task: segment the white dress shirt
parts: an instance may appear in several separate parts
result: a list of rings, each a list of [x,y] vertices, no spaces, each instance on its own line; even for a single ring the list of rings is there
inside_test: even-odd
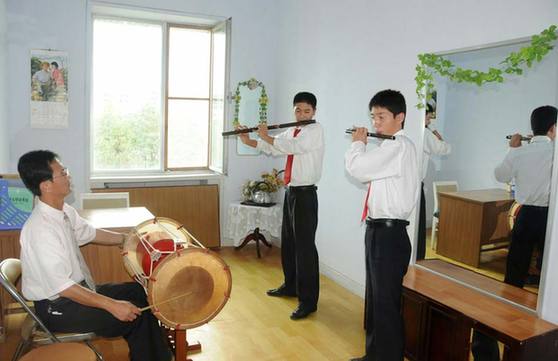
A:
[[[368,151],[365,144],[360,141],[353,142],[345,155],[345,164],[347,172],[361,182],[371,182],[371,188],[368,200],[368,217],[376,218],[408,219],[418,200],[419,190],[419,179],[417,154],[414,143],[406,136],[404,131],[400,130],[395,134],[396,140],[384,140],[374,144],[368,144]]]
[[[422,176],[421,180],[424,180],[427,174],[428,165],[430,156],[435,155],[448,155],[451,151],[451,145],[440,139],[429,129],[425,129],[424,135],[423,148],[424,156],[423,154],[422,172]]]
[[[278,155],[285,155],[294,154],[293,159],[290,186],[303,186],[317,184],[321,177],[324,151],[324,138],[322,125],[318,123],[315,123],[300,127],[300,131],[295,138],[294,134],[295,128],[290,128],[276,136],[272,145],[262,140],[258,141],[257,148],[267,154]]]
[[[508,183],[514,180],[515,184],[515,198],[517,202],[523,205],[545,206],[549,205],[551,179],[554,149],[554,143],[548,136],[534,136],[528,144],[515,148],[510,148],[505,158],[495,169],[495,177],[499,182]]]
[[[85,280],[90,288],[94,289],[94,284],[89,270],[78,247],[93,241],[97,230],[80,216],[74,208],[64,203],[62,211],[51,207],[37,199],[37,203],[30,216],[24,225],[20,235],[21,252],[20,257],[22,264],[22,287],[23,295],[29,300],[57,299],[59,293],[73,285]]]

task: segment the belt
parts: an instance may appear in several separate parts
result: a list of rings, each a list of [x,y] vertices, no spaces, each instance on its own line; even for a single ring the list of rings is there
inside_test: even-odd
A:
[[[548,210],[548,206],[544,206],[526,205],[522,205],[522,209],[524,207],[525,209],[542,210],[540,211]]]
[[[290,191],[296,191],[294,192],[303,191],[312,191],[317,190],[317,186],[315,185],[307,185],[305,186],[289,186],[288,189]]]
[[[381,218],[377,219],[367,218],[366,222],[367,226],[371,227],[372,228],[386,228],[401,227],[405,227],[409,225],[409,222],[405,220],[397,219]]]

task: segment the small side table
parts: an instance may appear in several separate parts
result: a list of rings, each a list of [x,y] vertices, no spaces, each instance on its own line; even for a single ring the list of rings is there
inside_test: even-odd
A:
[[[269,232],[272,237],[280,237],[282,220],[282,204],[276,204],[270,207],[264,207],[247,205],[243,205],[238,202],[229,204],[227,221],[225,231],[228,237],[234,239],[235,248],[238,250],[242,248],[249,242],[253,240],[256,242],[256,246],[258,258],[261,258],[259,243],[261,242],[268,247],[271,247],[271,243],[269,243],[261,232],[263,230]]]

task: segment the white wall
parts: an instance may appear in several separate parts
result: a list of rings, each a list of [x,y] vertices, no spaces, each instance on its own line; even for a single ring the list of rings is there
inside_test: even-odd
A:
[[[87,40],[86,27],[87,17],[85,0],[49,0],[31,1],[7,0],[8,32],[8,61],[9,66],[8,80],[10,91],[8,95],[8,113],[10,121],[7,134],[11,140],[9,170],[15,171],[19,156],[32,149],[47,148],[57,152],[72,172],[75,194],[88,188],[87,170],[88,152],[87,146],[88,131],[85,94],[89,86],[86,82],[86,58]],[[163,0],[157,2],[157,9],[232,18],[231,89],[235,88],[237,82],[253,77],[272,87],[267,91],[270,98],[269,119],[273,120],[275,100],[273,89],[276,75],[275,68],[277,7],[274,1],[238,0],[233,2],[225,0],[199,1]],[[31,129],[29,125],[29,53],[31,49],[48,49],[66,50],[69,54],[69,128],[62,130]],[[229,153],[229,174],[224,183],[224,205],[238,199],[241,185],[246,179],[258,177],[262,171],[269,170],[270,162],[266,157],[240,157],[236,155],[236,140],[231,137],[227,142]],[[146,0],[115,0],[114,3],[153,8],[155,2]]]
[[[350,141],[342,131],[354,124],[368,124],[367,105],[370,98],[376,91],[386,88],[400,89],[407,98],[408,111],[406,128],[421,149],[422,115],[413,106],[417,102],[414,79],[418,53],[435,52],[522,37],[537,33],[558,21],[558,8],[554,0],[541,0],[527,3],[521,0],[463,1],[452,0],[443,2],[431,0],[417,2],[401,0],[383,1],[356,0],[345,2],[314,0],[301,1],[287,0],[283,3],[283,12],[288,15],[281,18],[280,48],[282,52],[278,64],[278,77],[276,96],[276,111],[280,118],[289,109],[287,102],[295,90],[306,89],[315,92],[318,98],[318,118],[324,125],[326,136],[326,147],[324,173],[318,189],[320,202],[319,225],[317,238],[322,268],[362,294],[365,277],[363,243],[364,228],[359,225],[359,217],[365,193],[364,187],[356,185],[344,172],[343,157]],[[548,318],[558,319],[558,310]],[[413,239],[415,227],[409,227]]]
[[[5,0],[0,0],[0,173],[6,173],[8,169],[9,155],[9,142],[7,128],[8,130],[8,125],[6,105],[6,91],[7,85],[5,80],[6,78],[6,55],[7,51],[6,40],[7,33],[6,8]]]

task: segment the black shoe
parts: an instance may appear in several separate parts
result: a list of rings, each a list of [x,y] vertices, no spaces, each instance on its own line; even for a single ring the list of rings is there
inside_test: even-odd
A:
[[[293,312],[290,317],[292,320],[296,320],[305,318],[309,315],[317,310],[317,306],[310,307],[306,307],[304,306],[299,304],[299,305]]]
[[[285,286],[283,285],[275,289],[271,289],[266,292],[268,296],[281,297],[295,297],[297,296],[296,292],[287,290]]]

